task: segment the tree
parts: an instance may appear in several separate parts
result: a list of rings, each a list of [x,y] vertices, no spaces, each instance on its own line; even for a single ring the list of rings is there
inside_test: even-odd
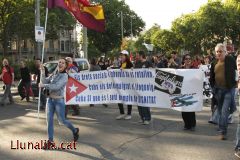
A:
[[[157,32],[153,34],[152,39],[152,41],[154,45],[155,46],[162,49],[162,51],[166,51],[165,52],[179,49],[179,48],[181,41],[178,39],[177,38],[176,34],[170,30],[168,30],[164,29],[164,30],[157,31]]]
[[[100,52],[105,53],[109,52],[115,48],[120,48],[121,42],[122,42],[121,33],[121,25],[120,20],[121,12],[122,10],[124,21],[124,37],[129,37],[131,34],[131,18],[132,20],[132,30],[133,36],[137,36],[142,31],[145,24],[143,21],[135,12],[131,10],[124,0],[120,1],[116,0],[100,0],[97,2],[99,2],[103,5],[104,9],[106,24],[106,28],[105,32],[102,33],[96,32],[92,30],[88,30],[89,45],[92,46],[96,47]]]
[[[9,35],[10,30],[9,30],[11,25],[10,24],[11,18],[13,18],[15,14],[20,13],[20,11],[28,5],[31,0],[1,0],[0,3],[0,42],[2,45],[5,53],[7,52],[9,39],[10,38]]]
[[[0,30],[1,37],[0,39],[3,47],[6,54],[8,47],[7,43],[11,40],[17,41],[17,47],[19,52],[20,48],[20,44],[22,40],[31,40],[35,47],[35,35],[34,31],[35,21],[35,16],[34,12],[35,8],[35,0],[20,0],[10,1],[6,0],[0,2],[0,9],[2,9],[2,12],[0,12],[0,18],[1,16],[0,25],[1,25]],[[46,39],[49,40],[55,40],[59,38],[59,31],[64,29],[65,30],[72,30],[77,21],[66,11],[59,8],[49,10],[47,30]],[[45,15],[46,1],[41,1],[41,23],[43,27],[45,20]]]

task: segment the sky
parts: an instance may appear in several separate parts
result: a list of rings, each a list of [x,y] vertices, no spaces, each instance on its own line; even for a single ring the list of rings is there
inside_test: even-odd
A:
[[[149,29],[155,23],[159,24],[163,29],[170,29],[172,21],[177,18],[184,14],[190,13],[196,11],[200,8],[201,5],[206,4],[208,0],[125,0],[126,3],[130,6],[131,10],[135,11],[145,22],[146,24],[146,29]]]

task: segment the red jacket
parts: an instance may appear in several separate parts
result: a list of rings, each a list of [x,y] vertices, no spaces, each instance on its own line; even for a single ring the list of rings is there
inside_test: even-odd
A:
[[[7,69],[7,67],[3,67],[2,72],[2,79],[5,85],[6,84],[7,85],[12,84],[12,75],[14,72],[13,68],[11,67],[9,67],[10,70]]]

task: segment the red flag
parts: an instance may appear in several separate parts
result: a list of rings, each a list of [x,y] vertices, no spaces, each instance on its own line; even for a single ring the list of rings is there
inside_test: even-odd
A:
[[[66,102],[70,101],[70,100],[78,95],[87,89],[87,87],[75,79],[71,77],[69,77],[66,87]]]
[[[100,5],[91,5],[88,0],[48,0],[48,8],[60,7],[67,10],[73,14],[76,19],[86,27],[97,31],[102,32],[105,30],[105,19],[103,11],[103,7]]]
[[[85,6],[90,6],[91,5],[89,1],[87,0],[78,0],[79,3],[84,5]]]

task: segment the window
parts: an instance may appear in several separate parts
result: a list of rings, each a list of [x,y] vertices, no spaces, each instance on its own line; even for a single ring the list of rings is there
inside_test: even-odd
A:
[[[53,40],[49,40],[49,49],[50,51],[54,51],[54,44]]]
[[[64,41],[61,41],[61,51],[64,52],[65,50]]]
[[[65,42],[65,51],[68,52],[70,51],[70,41],[68,40],[66,41]]]

